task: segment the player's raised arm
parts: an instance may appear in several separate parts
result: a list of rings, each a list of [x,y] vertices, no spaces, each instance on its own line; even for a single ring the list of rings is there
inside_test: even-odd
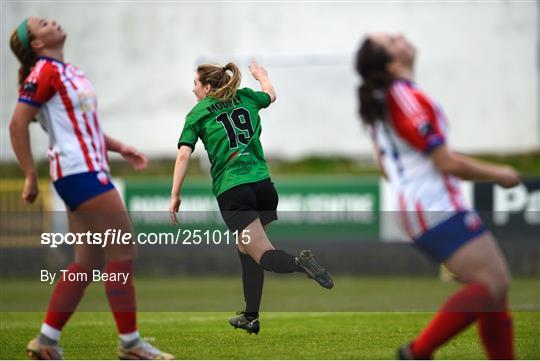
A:
[[[253,58],[250,65],[249,64],[249,69],[253,77],[259,82],[261,86],[261,90],[269,95],[272,103],[276,100],[276,93],[274,88],[268,77],[267,70],[262,66]]]

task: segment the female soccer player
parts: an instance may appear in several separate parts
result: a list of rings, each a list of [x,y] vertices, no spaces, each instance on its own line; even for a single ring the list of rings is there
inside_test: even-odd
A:
[[[212,164],[213,191],[217,199],[222,216],[231,232],[238,232],[238,250],[241,263],[244,295],[246,307],[239,317],[230,318],[232,327],[245,329],[250,333],[258,333],[260,327],[258,316],[265,270],[280,273],[304,272],[325,288],[333,288],[333,282],[328,272],[317,263],[310,250],[303,250],[297,258],[282,250],[276,250],[269,241],[266,233],[271,222],[277,219],[278,196],[270,177],[260,140],[261,128],[259,110],[267,107],[276,100],[276,94],[265,69],[253,60],[250,66],[251,75],[260,83],[262,91],[254,91],[249,88],[238,89],[241,79],[240,71],[235,64],[229,63],[223,67],[209,64],[200,65],[195,74],[193,91],[198,102],[188,114],[178,144],[179,149],[175,166],[170,205],[171,221],[175,223],[180,204],[180,192],[186,173],[190,157],[198,138],[202,140]]]
[[[490,359],[514,359],[512,322],[507,306],[507,295],[510,284],[510,275],[504,258],[492,234],[487,231],[475,211],[465,207],[457,179],[494,181],[505,188],[519,184],[519,175],[510,167],[487,164],[454,152],[448,148],[445,142],[447,123],[442,111],[413,81],[415,56],[416,50],[404,36],[381,33],[369,35],[359,49],[356,59],[356,69],[363,81],[358,93],[361,119],[371,128],[378,164],[398,195],[404,229],[417,246],[439,262],[443,262],[465,285],[448,299],[426,328],[409,344],[399,349],[398,356],[403,359],[429,359],[441,345],[476,321],[482,342]]]
[[[50,172],[54,187],[67,206],[70,232],[103,232],[107,229],[119,229],[125,232],[131,232],[131,224],[119,194],[110,180],[107,151],[119,152],[136,170],[145,169],[148,159],[134,148],[126,145],[104,134],[97,116],[97,101],[93,85],[80,69],[64,61],[63,51],[66,34],[58,23],[37,17],[29,17],[23,21],[11,35],[10,47],[21,64],[19,72],[20,94],[11,120],[10,131],[12,146],[25,176],[22,198],[26,203],[33,203],[38,194],[37,178],[29,140],[29,124],[37,117],[48,133],[50,146],[49,150]],[[118,356],[122,359],[173,359],[172,355],[161,352],[140,338],[136,323],[135,294],[132,278],[135,246],[114,244],[105,246],[75,245],[75,258],[68,271],[57,283],[53,292],[39,336],[29,342],[27,350],[30,357],[40,359],[61,359],[62,351],[58,345],[62,329],[76,308],[92,278],[92,270],[101,269],[104,258],[106,273],[123,273],[128,275],[128,281],[104,281],[108,300],[115,319],[120,338]],[[86,274],[86,281],[69,281],[71,274]]]

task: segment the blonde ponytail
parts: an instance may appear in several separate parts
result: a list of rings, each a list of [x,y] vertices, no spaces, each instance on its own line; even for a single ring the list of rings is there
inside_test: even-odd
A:
[[[212,88],[211,92],[208,95],[221,100],[226,100],[234,98],[241,82],[241,73],[238,67],[234,63],[230,62],[223,67],[213,64],[202,64],[197,68],[197,72],[199,75],[199,79],[203,85],[209,84]]]

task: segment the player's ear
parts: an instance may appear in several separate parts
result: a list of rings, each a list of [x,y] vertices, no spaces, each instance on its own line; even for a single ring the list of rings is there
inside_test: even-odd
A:
[[[393,75],[397,73],[399,69],[399,64],[395,60],[390,62],[386,65],[386,70],[389,74]]]
[[[38,39],[34,39],[36,40],[32,40],[30,44],[31,47],[34,51],[42,49],[44,46],[44,42]]]
[[[206,95],[210,93],[212,89],[211,85],[209,84],[204,85],[204,88],[203,88]]]

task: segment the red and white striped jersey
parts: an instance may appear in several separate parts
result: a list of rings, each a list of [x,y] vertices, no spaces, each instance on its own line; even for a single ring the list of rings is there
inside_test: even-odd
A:
[[[381,160],[389,181],[397,195],[400,212],[405,230],[409,236],[414,239],[453,215],[458,211],[466,208],[460,188],[459,178],[441,173],[429,158],[429,153],[436,147],[445,143],[447,128],[447,120],[440,108],[412,83],[404,80],[396,80],[390,87],[386,96],[388,113],[386,121],[377,121],[372,128],[372,138],[380,150]]]
[[[37,118],[48,133],[49,137],[49,147],[50,173],[53,181],[69,175],[94,171],[109,171],[104,135],[100,126],[97,111],[97,100],[93,85],[81,70],[70,64],[63,63],[57,60],[45,57],[40,57],[29,75],[25,80],[20,89],[18,101],[26,103],[39,108]]]

